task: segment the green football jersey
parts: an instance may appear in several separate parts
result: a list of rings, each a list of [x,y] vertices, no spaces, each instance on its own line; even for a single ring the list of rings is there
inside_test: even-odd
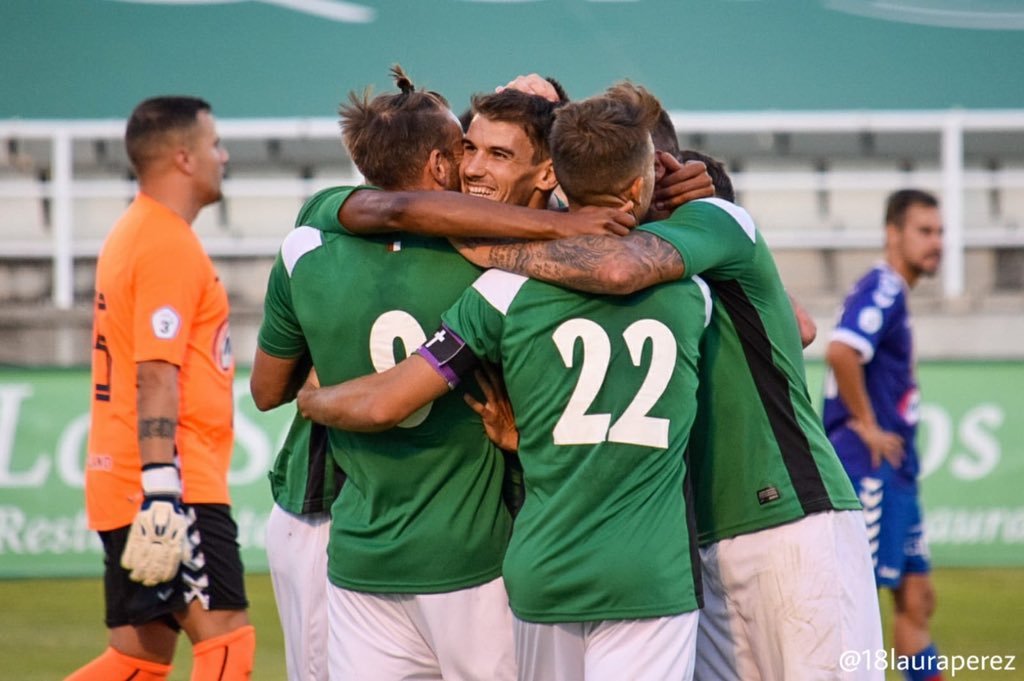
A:
[[[329,429],[330,451],[348,477],[331,509],[332,521],[327,572],[332,583],[347,589],[380,593],[436,593],[474,586],[498,577],[511,523],[501,496],[503,458],[484,432],[478,416],[466,405],[460,392],[453,392],[424,407],[396,428],[383,433],[361,434]],[[391,367],[423,343],[439,316],[479,274],[479,270],[460,257],[445,240],[403,234],[369,238],[352,237],[339,227],[322,230],[314,226],[337,224],[337,209],[355,188],[338,188],[315,195],[301,211],[306,223],[290,233],[272,270],[261,347],[278,356],[293,356],[307,345],[322,385],[330,385]]]
[[[667,220],[640,226],[678,248],[688,275],[702,275],[716,295],[712,323],[703,340],[697,417],[691,436],[691,458],[699,540],[702,545],[783,524],[818,511],[860,509],[860,503],[822,427],[808,393],[802,349],[793,311],[768,247],[746,210],[721,199],[705,199],[684,204]]]
[[[330,455],[327,429],[323,426],[309,422],[296,412],[281,448],[268,474],[271,486],[272,496],[277,504],[290,513],[298,515],[328,513],[346,477]]]
[[[268,474],[275,503],[291,513],[299,515],[328,512],[346,477],[330,455],[327,429],[305,419],[296,411],[284,441]],[[308,349],[299,329],[293,324],[276,331],[273,326],[283,324],[266,302],[285,299],[290,307],[290,287],[287,278],[271,278],[264,304],[264,316],[258,336],[258,347],[269,355],[285,359],[301,358],[300,364],[307,364],[309,359]],[[337,212],[344,201],[352,192],[360,189],[375,190],[371,185],[347,188],[332,188],[321,191],[305,204],[296,218],[295,227],[306,225],[328,232],[346,232],[337,220]],[[281,345],[275,345],[275,338]]]
[[[673,282],[625,297],[588,296],[498,270],[489,270],[441,318],[480,357],[501,365],[520,433],[519,451],[526,491],[525,501],[516,520],[504,565],[504,578],[512,609],[521,620],[550,623],[668,616],[697,609],[687,502],[684,494],[685,448],[696,405],[698,345],[711,309],[709,293],[696,281]]]

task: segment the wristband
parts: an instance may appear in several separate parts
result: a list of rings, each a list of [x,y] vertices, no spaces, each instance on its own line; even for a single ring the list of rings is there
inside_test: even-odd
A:
[[[144,464],[142,471],[142,486],[145,496],[171,496],[180,497],[182,492],[180,477],[175,464],[159,464]]]

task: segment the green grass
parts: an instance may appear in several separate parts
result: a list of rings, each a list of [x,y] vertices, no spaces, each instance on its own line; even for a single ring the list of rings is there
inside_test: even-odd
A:
[[[22,681],[49,681],[59,679],[103,650],[106,640],[102,619],[102,587],[99,578],[68,580],[24,580],[0,581],[0,607],[4,616],[0,631],[0,677]],[[940,604],[932,628],[941,653],[948,655],[1017,655],[1016,671],[962,671],[956,679],[1006,681],[1024,678],[1024,626],[1021,622],[1024,611],[1024,569],[940,569],[933,574]],[[285,679],[282,638],[268,575],[249,575],[247,583],[251,604],[250,616],[256,626],[258,642],[253,681],[276,681]],[[172,681],[186,681],[190,674],[190,649],[184,639],[179,646]],[[883,613],[890,610],[888,594],[882,593]],[[899,674],[889,673],[888,679],[899,679]]]
[[[932,622],[933,638],[941,655],[951,656],[1016,655],[1015,671],[960,671],[955,678],[967,681],[984,680],[1001,681],[1024,680],[1024,572],[1024,568],[975,569],[959,568],[947,568],[934,571],[933,576],[937,597],[937,610]],[[891,646],[890,628],[891,596],[886,592],[880,592],[886,648]],[[902,679],[901,674],[890,672],[886,678],[890,680]],[[950,680],[951,676],[947,672],[943,678]]]
[[[0,678],[24,681],[51,681],[62,678],[103,651],[106,645],[106,630],[103,623],[103,603],[102,582],[100,578],[81,579],[0,581],[0,612],[4,613],[0,630]],[[277,681],[286,679],[282,635],[268,575],[248,575],[246,579],[250,606],[249,615],[257,630],[257,648],[253,681]],[[188,681],[191,669],[191,650],[183,634],[179,641],[171,681]]]

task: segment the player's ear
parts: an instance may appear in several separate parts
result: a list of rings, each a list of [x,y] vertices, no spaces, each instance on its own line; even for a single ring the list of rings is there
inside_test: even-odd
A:
[[[666,152],[656,151],[654,155],[655,173],[655,184],[657,185],[668,172],[666,167],[662,160],[661,155]]]
[[[558,182],[551,159],[547,159],[540,164],[540,168],[536,185],[537,189],[543,192],[551,192],[557,186]]]
[[[194,158],[190,150],[187,146],[181,145],[174,148],[170,158],[172,164],[177,170],[187,175],[191,175],[194,170]]]
[[[633,202],[635,206],[639,206],[643,203],[642,199],[644,195],[645,183],[646,181],[644,175],[639,175],[630,184],[626,192],[625,198]]]
[[[438,149],[432,149],[428,161],[428,170],[434,182],[440,186],[445,187],[449,186],[450,177],[449,176],[452,171],[450,164],[447,163],[444,154]]]
[[[899,248],[902,242],[903,231],[899,225],[890,222],[886,224],[885,230],[886,244],[891,247]]]

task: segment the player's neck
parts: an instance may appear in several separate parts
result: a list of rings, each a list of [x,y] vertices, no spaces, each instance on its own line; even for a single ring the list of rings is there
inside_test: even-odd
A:
[[[525,207],[535,209],[547,209],[552,204],[551,200],[552,192],[543,192],[538,190],[534,190],[531,195]]]
[[[894,255],[889,255],[886,259],[888,266],[899,275],[906,283],[908,288],[913,289],[916,285],[920,277],[920,273],[914,268],[909,265],[905,260]]]
[[[568,205],[570,212],[577,211],[586,207],[613,208],[624,209],[627,204],[632,206],[629,212],[633,214],[638,223],[642,217],[636,214],[636,204],[625,197],[612,194],[589,195],[584,203],[578,203],[569,198]]]
[[[179,216],[186,222],[191,225],[204,205],[190,188],[186,187],[170,178],[154,178],[152,179],[140,180],[140,191],[166,207]]]

